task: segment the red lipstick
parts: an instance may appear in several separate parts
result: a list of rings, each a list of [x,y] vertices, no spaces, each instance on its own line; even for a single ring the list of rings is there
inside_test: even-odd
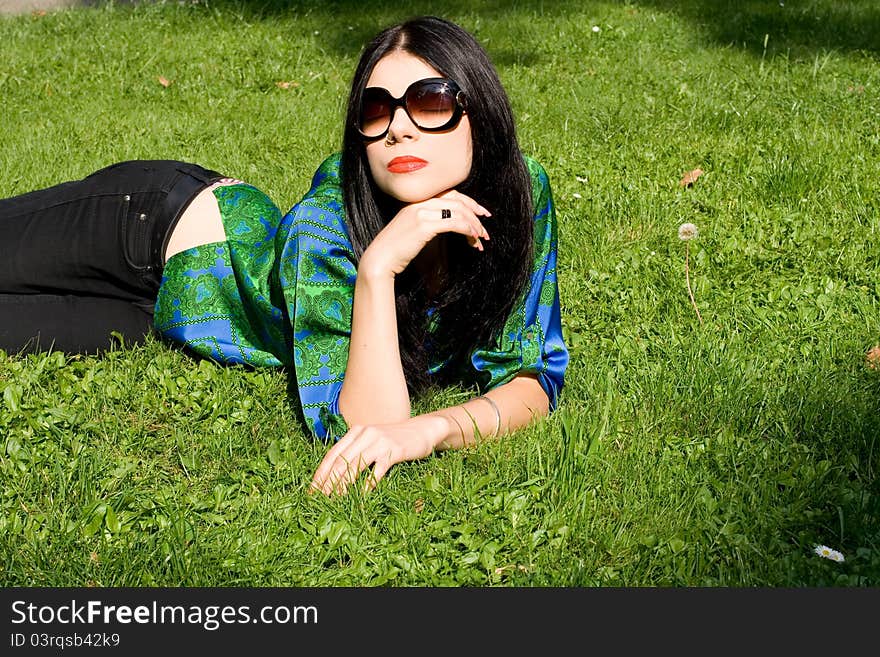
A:
[[[412,156],[401,156],[393,158],[388,164],[387,169],[393,173],[405,173],[412,172],[427,166],[428,162],[419,158]]]

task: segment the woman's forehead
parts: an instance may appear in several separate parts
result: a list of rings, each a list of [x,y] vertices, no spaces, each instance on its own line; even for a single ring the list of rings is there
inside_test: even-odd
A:
[[[423,60],[407,52],[395,50],[382,57],[376,64],[367,81],[366,87],[381,87],[386,89],[395,97],[400,97],[411,83],[422,79],[432,77],[440,77],[441,73]]]

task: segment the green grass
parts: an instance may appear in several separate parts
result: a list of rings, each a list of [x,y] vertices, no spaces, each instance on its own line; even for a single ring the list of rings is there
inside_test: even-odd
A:
[[[447,3],[348,3],[214,2],[105,7],[0,19],[0,89],[5,117],[0,127],[0,195],[7,196],[86,174],[115,160],[163,157],[190,160],[255,183],[286,210],[306,191],[312,170],[339,142],[343,101],[360,46],[382,26],[415,13],[439,12],[473,31],[491,54],[514,103],[523,149],[543,162],[551,177],[560,223],[560,274],[564,328],[573,355],[559,412],[506,440],[395,467],[375,493],[330,499],[305,494],[324,448],[304,438],[283,372],[226,368],[196,362],[158,342],[96,358],[0,355],[0,580],[4,585],[73,586],[377,586],[880,586],[880,371],[865,366],[864,352],[880,341],[880,65],[880,9],[875,2],[815,0],[777,2],[484,2]],[[698,321],[685,287],[681,222],[697,223],[701,234],[689,243],[691,282],[704,324]],[[466,391],[449,390],[418,403],[422,410],[453,402]],[[816,543],[835,547],[847,557],[840,565],[812,554]],[[705,172],[691,188],[679,187],[681,175],[698,167]]]

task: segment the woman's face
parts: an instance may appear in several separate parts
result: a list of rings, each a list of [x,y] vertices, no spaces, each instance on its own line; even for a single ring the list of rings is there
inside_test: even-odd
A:
[[[463,115],[456,127],[443,132],[423,132],[413,124],[403,107],[396,107],[386,138],[367,143],[366,150],[370,171],[379,189],[402,202],[411,203],[429,199],[462,183],[469,175],[472,159],[471,131],[467,114]],[[394,51],[383,57],[375,66],[367,82],[367,87],[381,87],[389,91],[394,98],[401,97],[412,82],[432,77],[442,77],[440,73],[422,60],[403,51]]]

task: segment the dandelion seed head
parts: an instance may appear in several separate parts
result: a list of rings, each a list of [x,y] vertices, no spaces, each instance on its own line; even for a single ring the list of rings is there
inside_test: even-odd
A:
[[[692,223],[684,223],[679,226],[678,231],[678,236],[681,240],[688,241],[698,236],[698,230],[696,225]]]

